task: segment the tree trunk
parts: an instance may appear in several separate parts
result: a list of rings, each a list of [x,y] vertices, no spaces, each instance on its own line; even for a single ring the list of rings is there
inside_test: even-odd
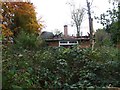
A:
[[[93,24],[92,26],[93,20],[92,22],[93,19],[91,17],[90,5],[90,1],[89,3],[88,0],[86,0],[88,9],[88,15],[89,21],[89,25],[90,37],[90,46],[92,49],[93,51],[94,46],[93,33]]]

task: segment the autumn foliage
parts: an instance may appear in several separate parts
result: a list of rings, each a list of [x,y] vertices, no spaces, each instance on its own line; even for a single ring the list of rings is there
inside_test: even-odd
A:
[[[2,14],[1,19],[2,17],[2,35],[6,38],[11,37],[15,38],[13,37],[17,36],[20,31],[20,30],[24,30],[30,33],[37,33],[43,28],[43,24],[38,22],[36,16],[35,8],[33,4],[28,2],[2,2],[2,11],[1,9]]]

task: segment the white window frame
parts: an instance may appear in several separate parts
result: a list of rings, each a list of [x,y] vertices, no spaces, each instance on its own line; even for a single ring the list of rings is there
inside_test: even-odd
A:
[[[78,43],[78,41],[74,41],[75,42],[77,43],[69,43],[73,41],[63,41],[64,42],[68,42],[66,43],[61,43],[62,41],[59,41],[59,46],[71,46],[69,45],[73,46],[71,45],[77,45]]]

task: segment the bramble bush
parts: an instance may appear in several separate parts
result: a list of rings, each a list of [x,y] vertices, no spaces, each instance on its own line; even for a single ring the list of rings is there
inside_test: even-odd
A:
[[[83,49],[79,48],[76,46],[72,48],[56,47],[37,47],[33,46],[29,48],[28,49],[27,45],[23,48],[17,47],[16,45],[18,44],[17,41],[15,45],[14,43],[11,47],[5,48],[4,47],[2,55],[3,59],[2,61],[3,63],[3,89],[18,88],[22,89],[25,88],[39,88],[43,89],[52,88],[57,88],[65,90],[74,89],[80,89],[88,87],[106,87],[110,85],[114,87],[120,87],[120,60],[120,52],[118,49],[111,47],[105,47],[95,48],[92,52],[90,48]]]

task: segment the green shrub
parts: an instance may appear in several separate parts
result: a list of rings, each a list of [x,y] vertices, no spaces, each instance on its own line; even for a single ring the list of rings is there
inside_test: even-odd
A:
[[[13,49],[34,49],[45,46],[45,42],[41,37],[36,35],[36,34],[26,32],[22,30],[19,34],[15,39],[15,44],[12,46],[16,48]]]
[[[111,35],[108,33],[103,29],[98,29],[95,34],[95,40],[96,44],[95,42],[95,47],[106,46],[112,46],[112,44]]]
[[[119,51],[115,48],[110,47],[106,47],[96,48],[95,50],[91,51],[92,50],[88,48],[86,49],[80,49],[76,47],[71,48],[73,49],[61,47],[54,48],[52,47],[41,47],[43,48],[35,49],[24,49],[20,51],[12,50],[14,49],[9,49],[3,50],[3,88],[39,88],[44,89],[51,88],[67,90],[68,89],[80,89],[88,87],[106,87],[110,85],[111,83],[111,86],[120,87],[120,68],[119,70],[120,63],[118,58],[119,58],[120,53],[118,53]]]

